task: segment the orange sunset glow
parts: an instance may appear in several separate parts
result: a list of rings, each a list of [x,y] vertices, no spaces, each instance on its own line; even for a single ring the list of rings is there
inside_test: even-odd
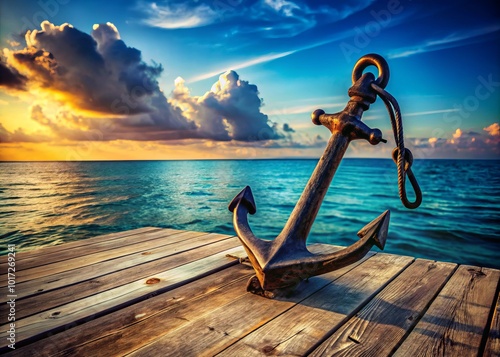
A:
[[[343,18],[337,18],[339,11],[326,5],[313,11],[313,5],[304,5],[303,11],[286,3],[264,2],[253,5],[269,18],[278,17],[257,42],[247,27],[238,28],[238,11],[221,18],[199,12],[193,4],[193,18],[171,18],[169,7],[157,14],[148,10],[137,14],[145,19],[130,21],[129,8],[123,7],[122,12],[86,13],[82,18],[73,16],[71,3],[58,5],[56,11],[37,11],[27,0],[18,8],[2,4],[2,21],[0,67],[0,161],[58,160],[145,160],[279,158],[319,158],[331,133],[312,124],[309,114],[318,107],[335,113],[345,107],[353,64],[364,52],[379,52],[389,60],[391,67],[390,89],[401,101],[408,145],[418,158],[496,158],[500,152],[500,134],[493,129],[498,125],[498,64],[485,46],[469,50],[475,43],[490,43],[498,35],[500,27],[496,22],[464,24],[463,30],[440,20],[440,34],[406,35],[402,47],[399,34],[421,33],[418,31],[382,31],[361,47],[359,29],[346,20],[352,15],[369,20],[378,10],[368,2],[362,6],[345,6]],[[363,118],[372,127],[381,128],[390,145],[376,147],[355,141],[346,156],[390,158],[392,130],[388,116],[379,100]],[[414,22],[405,22],[412,12],[401,7],[390,26],[415,27]],[[458,85],[454,76],[441,76],[443,64],[451,74],[457,66],[464,75]],[[328,31],[321,30],[320,14],[328,14],[335,27]],[[448,58],[459,58],[467,64],[456,63]],[[249,24],[263,19],[249,16]]]

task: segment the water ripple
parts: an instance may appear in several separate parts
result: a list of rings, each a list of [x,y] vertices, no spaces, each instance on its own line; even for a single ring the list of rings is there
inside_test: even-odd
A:
[[[265,239],[274,239],[284,226],[318,160],[226,160],[219,161],[71,162],[33,163],[0,163],[0,250],[8,243],[16,243],[21,250],[88,238],[96,235],[147,226],[166,227],[181,229],[234,234],[231,214],[227,209],[228,202],[246,185],[251,185],[258,211],[248,219],[256,235]],[[424,194],[422,206],[416,210],[406,210],[398,199],[396,170],[392,160],[345,159],[339,168],[313,226],[308,241],[347,245],[357,242],[356,232],[388,208],[392,212],[386,251],[392,253],[499,268],[500,237],[497,223],[500,219],[500,164],[495,161],[416,160],[413,167]]]

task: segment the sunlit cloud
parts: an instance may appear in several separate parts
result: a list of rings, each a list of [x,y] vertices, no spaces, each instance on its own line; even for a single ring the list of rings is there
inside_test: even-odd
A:
[[[208,139],[218,141],[255,141],[280,139],[282,135],[278,126],[268,120],[268,116],[261,111],[262,101],[258,94],[257,86],[241,79],[235,71],[224,72],[206,94],[199,97],[191,96],[182,79],[177,79],[172,98],[167,98],[159,87],[157,79],[163,70],[161,66],[144,64],[139,50],[127,46],[121,39],[117,28],[111,23],[95,25],[90,36],[68,24],[57,26],[44,20],[41,30],[28,31],[26,35],[27,48],[19,50],[5,50],[6,62],[1,68],[3,73],[10,73],[12,77],[4,77],[2,84],[8,90],[23,90],[38,91],[41,97],[59,104],[57,113],[47,113],[42,100],[31,108],[31,119],[61,140],[90,141],[135,140],[140,141],[157,140]],[[3,128],[2,135],[4,142],[33,141],[21,131],[10,133]]]
[[[457,128],[455,132],[454,132],[452,136],[454,138],[452,139],[457,139],[461,137],[463,134],[462,130],[459,128]]]
[[[500,154],[500,124],[494,123],[482,129],[487,133],[468,131],[458,128],[453,132],[450,138],[439,138],[435,137],[425,138],[408,138],[405,141],[412,151],[415,157],[452,157],[475,158],[479,157],[490,158],[498,158]]]
[[[463,46],[472,43],[480,42],[486,40],[485,36],[495,32],[500,31],[500,25],[495,25],[488,26],[467,31],[458,32],[441,38],[429,40],[421,44],[402,48],[391,51],[388,55],[389,59],[399,58],[412,56],[418,54],[435,51],[452,48]]]
[[[171,103],[177,107],[181,108],[185,116],[198,124],[198,132],[204,137],[208,137],[223,141],[229,140],[250,141],[258,141],[282,138],[278,131],[276,124],[270,122],[267,115],[261,112],[262,101],[259,97],[257,86],[240,79],[238,74],[234,71],[227,71],[221,75],[208,92],[201,96],[192,96],[183,79],[178,77],[175,82],[175,88],[172,94]]]
[[[262,103],[257,86],[241,79],[235,71],[225,71],[203,96],[192,96],[183,79],[179,77],[175,82],[175,88],[170,98],[166,97],[160,88],[157,79],[164,69],[159,65],[143,63],[140,50],[126,46],[121,38],[117,28],[111,23],[95,25],[90,35],[80,31],[69,24],[57,26],[45,20],[40,29],[26,32],[26,48],[18,50],[4,49],[5,61],[0,68],[5,75],[1,83],[8,93],[12,91],[23,91],[36,92],[39,99],[30,109],[31,120],[52,135],[31,136],[21,129],[11,132],[2,126],[0,136],[3,143],[48,141],[56,139],[78,142],[106,142],[120,140],[145,141],[183,141],[191,139],[200,140],[248,142],[257,141],[280,140],[294,131],[288,124],[281,127],[269,120],[267,115],[261,111]],[[55,103],[56,111],[47,109],[48,103]]]
[[[500,127],[499,123],[494,123],[484,128],[483,130],[487,132],[489,135],[494,136],[500,136]]]
[[[8,131],[0,122],[0,144],[11,143],[32,143],[47,142],[52,140],[53,138],[50,137],[41,133],[28,134],[21,127],[12,132]]]
[[[68,24],[57,26],[45,20],[41,25],[41,30],[26,31],[26,47],[19,50],[4,49],[5,67],[12,73],[17,75],[17,82],[13,80],[3,86],[18,89],[22,85],[24,89],[34,92],[41,98],[59,102],[61,106],[69,107],[76,112],[113,117],[137,115],[136,120],[156,125],[165,129],[177,130],[182,129],[191,129],[195,126],[169,105],[156,80],[164,70],[158,65],[149,65],[142,61],[140,50],[126,46],[121,39],[115,26],[109,23],[95,26],[90,36]]]

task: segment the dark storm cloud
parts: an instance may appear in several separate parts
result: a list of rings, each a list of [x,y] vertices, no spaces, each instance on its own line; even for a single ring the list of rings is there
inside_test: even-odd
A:
[[[18,71],[12,68],[7,67],[5,64],[0,61],[0,86],[22,90],[25,90],[25,85],[27,78],[19,73]]]
[[[200,97],[191,96],[182,79],[178,80],[171,99],[166,98],[157,81],[164,68],[156,64],[149,65],[142,60],[141,51],[126,45],[115,26],[111,23],[96,25],[90,35],[80,31],[67,23],[57,27],[45,20],[41,25],[42,29],[26,32],[26,48],[19,50],[6,51],[6,64],[1,67],[2,72],[8,73],[4,80],[14,86],[35,88],[48,98],[63,104],[63,109],[49,118],[40,104],[33,105],[31,112],[31,118],[51,131],[56,137],[72,140],[169,140],[196,138],[220,141],[259,141],[283,138],[281,131],[261,110],[262,103],[257,86],[241,79],[235,71],[229,71],[221,75],[219,79],[206,94]],[[293,132],[286,123],[282,132]]]

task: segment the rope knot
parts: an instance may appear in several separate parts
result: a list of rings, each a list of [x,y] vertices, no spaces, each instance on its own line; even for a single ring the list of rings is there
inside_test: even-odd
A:
[[[403,160],[404,164],[404,171],[407,172],[411,167],[413,163],[413,156],[410,150],[406,148],[404,148]],[[397,164],[398,162],[399,152],[399,148],[397,147],[393,149],[392,153],[392,157],[393,161]]]

